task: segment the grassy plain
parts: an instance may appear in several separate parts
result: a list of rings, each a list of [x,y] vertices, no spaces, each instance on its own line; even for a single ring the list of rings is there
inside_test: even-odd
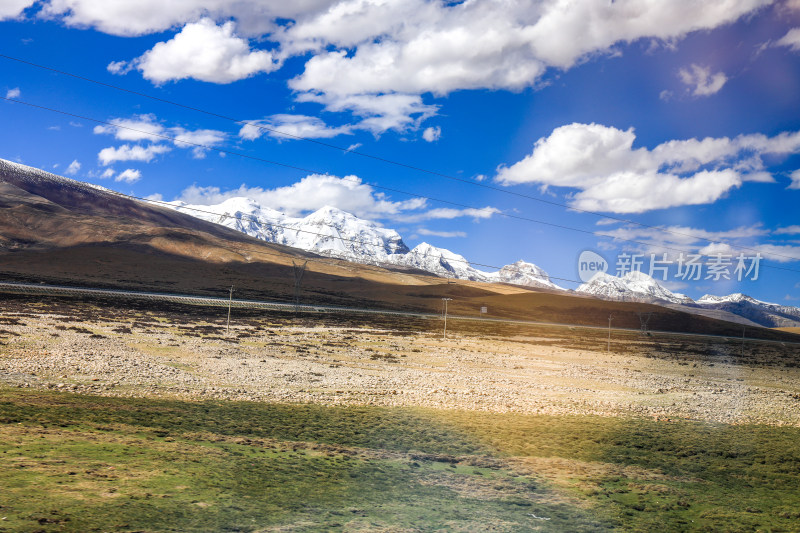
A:
[[[0,532],[110,531],[668,531],[800,531],[800,427],[777,418],[770,424],[729,424],[677,417],[532,414],[419,406],[331,405],[319,400],[291,403],[170,397],[166,387],[157,394],[119,398],[117,388],[94,387],[96,376],[78,370],[81,359],[115,364],[101,342],[146,342],[147,350],[131,349],[132,374],[144,372],[152,363],[189,350],[193,338],[202,338],[204,360],[254,364],[259,359],[244,355],[255,338],[244,334],[224,338],[219,319],[180,309],[150,310],[14,299],[3,301],[0,364],[8,366],[22,354],[48,362],[42,338],[60,339],[69,355],[58,379],[86,382],[82,393],[51,390],[41,376],[6,377],[0,391]],[[346,368],[412,372],[421,361],[445,356],[424,354],[434,343],[433,322],[333,317],[319,318],[238,316],[236,321],[280,341],[280,345],[258,348],[283,365],[315,365],[334,373]],[[728,345],[729,341],[676,337],[616,337],[614,351],[632,367],[621,387],[644,387],[628,378],[637,373],[681,372],[706,380],[695,387],[729,387],[749,402],[756,388],[787,396],[800,357],[791,345]],[[580,350],[587,370],[602,359],[605,332],[455,323],[453,350],[461,350],[480,365],[473,336],[480,336],[487,344],[523,346],[531,355],[508,362],[507,375],[536,376],[557,359],[540,359],[541,350]],[[201,376],[190,355],[175,356],[176,376]],[[339,329],[338,336],[312,338],[297,333],[313,327]],[[415,348],[389,357],[412,334]],[[595,387],[589,380],[573,382],[573,387]],[[39,331],[43,315],[53,330]],[[36,385],[23,388],[22,378]],[[462,372],[474,367],[460,362]]]

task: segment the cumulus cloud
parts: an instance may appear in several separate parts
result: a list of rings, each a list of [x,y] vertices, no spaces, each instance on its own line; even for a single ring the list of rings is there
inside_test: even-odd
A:
[[[262,0],[180,0],[174,1],[152,0],[49,0],[44,3],[41,16],[49,18],[62,18],[67,25],[79,27],[91,27],[109,34],[125,36],[136,36],[165,31],[188,22],[196,21],[206,14],[216,20],[236,19],[244,32],[249,35],[262,35],[277,30],[275,19],[295,19],[307,13],[315,13],[329,5],[331,0],[296,0],[289,2],[266,2]]]
[[[216,83],[229,83],[249,77],[257,73],[274,71],[279,65],[272,53],[264,50],[251,50],[248,41],[234,34],[235,22],[229,21],[218,27],[211,18],[203,18],[197,22],[186,24],[182,30],[169,41],[157,43],[154,47],[128,65],[118,62],[111,63],[108,68],[111,72],[124,73],[131,67],[140,70],[145,78],[155,83],[159,83],[189,78]]]
[[[396,220],[404,222],[419,222],[427,220],[442,219],[452,219],[466,217],[476,220],[488,219],[501,212],[499,209],[489,206],[482,208],[467,208],[463,209],[447,208],[438,208],[430,209],[424,212],[407,214],[395,217]]]
[[[180,127],[170,128],[170,133],[174,140],[173,142],[176,147],[185,148],[190,148],[194,158],[200,159],[204,158],[208,149],[215,147],[222,143],[226,139],[226,134],[220,131],[207,129],[195,130],[187,130]]]
[[[153,144],[148,146],[124,144],[118,147],[108,147],[101,150],[98,154],[98,159],[102,165],[107,166],[119,161],[137,161],[150,162],[158,155],[171,151],[171,147],[160,144]]]
[[[792,225],[785,227],[779,228],[774,231],[774,234],[781,235],[800,235],[800,225]]]
[[[236,189],[224,191],[217,187],[200,187],[193,185],[184,190],[178,199],[192,204],[213,205],[234,197],[245,197],[250,198],[263,205],[281,211],[293,217],[330,205],[364,218],[378,218],[396,215],[404,211],[422,208],[426,204],[425,200],[415,199],[400,201],[393,201],[355,176],[347,176],[343,178],[327,175],[309,175],[298,182],[287,186],[270,189],[242,186]]]
[[[402,94],[397,93],[378,95],[369,94],[335,95],[320,93],[304,93],[297,96],[298,102],[313,102],[323,104],[326,110],[332,112],[348,112],[362,119],[351,128],[367,130],[377,135],[388,130],[404,131],[409,129],[416,128],[426,119],[436,114],[438,106],[424,104],[420,95]]]
[[[15,99],[19,98],[21,94],[21,90],[17,87],[18,88],[13,88],[8,90],[6,94],[6,98]]]
[[[106,168],[99,177],[102,179],[108,179],[114,176],[115,172],[112,168]]]
[[[720,91],[726,82],[727,78],[724,73],[720,72],[712,74],[710,67],[703,67],[693,63],[689,68],[680,69],[679,73],[679,77],[683,83],[689,86],[694,96],[710,96]]]
[[[141,179],[141,171],[133,169],[127,169],[122,172],[115,178],[115,182],[124,182],[130,184],[137,182]]]
[[[247,140],[254,140],[265,134],[280,140],[289,140],[299,138],[330,138],[345,134],[351,134],[352,126],[347,125],[335,127],[329,127],[321,118],[303,115],[277,114],[261,120],[250,120],[240,129],[239,136]]]
[[[794,28],[790,30],[785,35],[775,43],[778,46],[784,46],[789,48],[795,52],[800,52],[800,28]]]
[[[629,225],[601,232],[605,236],[624,241],[624,246],[638,253],[662,255],[666,253],[669,258],[676,259],[682,251],[709,256],[720,254],[737,256],[742,253],[747,257],[751,257],[760,252],[764,258],[774,261],[783,262],[800,261],[800,247],[789,244],[764,242],[774,235],[781,234],[780,230],[770,232],[760,224],[756,224],[722,231],[711,231],[700,228],[674,225],[651,228]],[[637,241],[632,244],[627,241]]]
[[[165,128],[159,123],[154,114],[143,114],[128,118],[113,118],[108,121],[111,125],[96,125],[92,131],[96,134],[109,134],[114,136],[118,140],[124,141],[159,140],[158,135],[165,135]]]
[[[226,138],[226,134],[220,131],[207,129],[195,130],[188,130],[182,127],[164,127],[153,114],[143,114],[127,118],[113,118],[109,120],[109,124],[95,126],[93,133],[98,134],[105,134],[112,135],[117,140],[134,142],[143,141],[160,141],[166,137],[170,139],[176,147],[191,149],[194,157],[199,158],[205,157],[207,150],[221,144]]]
[[[726,137],[667,141],[650,150],[646,148],[633,148],[635,137],[634,129],[623,130],[602,125],[574,123],[556,128],[548,137],[537,140],[531,154],[513,165],[497,167],[496,181],[506,185],[527,183],[540,185],[544,189],[554,186],[576,189],[569,197],[570,205],[580,209],[621,213],[636,213],[671,207],[712,203],[745,181],[771,182],[775,180],[765,169],[762,157],[766,155],[782,156],[800,152],[800,132],[789,132],[770,137],[759,134],[741,135],[732,139]]]
[[[81,167],[81,163],[77,160],[73,160],[73,162],[69,165],[65,171],[66,175],[73,175],[77,174]]]
[[[438,231],[421,228],[417,230],[417,233],[421,235],[442,237],[443,238],[455,238],[457,237],[462,238],[467,236],[466,232],[460,231]]]
[[[0,4],[0,20],[18,18],[24,10],[34,4],[34,0],[3,0]]]
[[[436,111],[423,103],[420,96],[429,93],[439,96],[466,89],[520,90],[537,84],[548,69],[567,69],[596,55],[620,53],[614,46],[643,39],[673,42],[692,32],[714,28],[734,22],[773,0],[731,0],[712,2],[689,0],[618,0],[610,3],[593,0],[491,0],[460,2],[421,0],[299,0],[291,2],[265,2],[257,0],[182,0],[168,3],[161,0],[44,0],[42,16],[62,19],[69,25],[94,28],[118,35],[139,35],[163,31],[184,25],[180,32],[132,62],[114,62],[108,67],[117,73],[135,67],[156,84],[188,77],[222,84],[263,72],[274,71],[289,57],[308,57],[302,72],[289,82],[301,101],[317,101],[330,110],[351,113],[364,119],[364,128],[374,132],[412,128]],[[392,110],[363,111],[396,97],[416,100],[415,105],[403,107],[394,100]],[[695,86],[707,92],[720,83],[714,74]],[[250,45],[249,37],[272,44],[270,50],[253,50]]]
[[[433,142],[438,140],[441,136],[441,129],[438,125],[437,127],[429,127],[424,130],[422,136],[425,141],[429,142]]]
[[[800,189],[800,169],[797,169],[790,174],[791,182],[787,188],[790,189]]]

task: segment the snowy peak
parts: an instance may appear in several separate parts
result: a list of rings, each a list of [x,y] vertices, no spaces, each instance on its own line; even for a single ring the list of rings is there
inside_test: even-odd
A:
[[[725,296],[705,295],[697,301],[698,305],[706,308],[722,310],[734,313],[760,325],[768,327],[800,327],[800,308],[760,301],[741,293],[735,293]]]
[[[519,260],[512,264],[505,266],[495,274],[496,281],[526,286],[556,289],[563,289],[551,281],[548,274],[538,266],[523,260]]]
[[[262,240],[294,247],[324,255],[371,264],[394,263],[392,255],[408,253],[408,248],[396,231],[383,228],[372,222],[361,219],[351,214],[333,207],[325,206],[304,217],[291,217],[244,197],[229,198],[220,204],[210,206],[190,205],[180,202],[172,202],[175,209],[208,221],[223,225]]]
[[[436,247],[428,243],[422,242],[400,259],[400,264],[424,270],[441,276],[478,281],[486,281],[488,274],[473,268],[464,257],[446,249]]]
[[[672,292],[662,286],[658,282],[648,275],[638,271],[632,271],[621,277],[614,276],[600,271],[588,282],[578,287],[577,292],[593,295],[605,299],[625,301],[638,301],[642,302],[661,301],[676,303],[692,303],[691,299],[682,294]]]
[[[169,202],[170,207],[201,219],[223,225],[262,240],[294,247],[324,255],[367,264],[396,265],[420,269],[440,276],[484,282],[501,282],[533,287],[562,289],[551,282],[546,272],[538,266],[521,260],[496,272],[485,272],[474,268],[466,258],[454,252],[423,242],[410,251],[397,232],[331,206],[325,206],[304,217],[290,217],[244,196],[228,199],[216,205],[190,205],[183,202]]]
[[[707,294],[697,300],[697,303],[702,305],[707,304],[716,304],[728,302],[739,302],[746,301],[754,303],[764,303],[758,301],[747,295],[740,293],[735,293],[725,296],[716,296]]]

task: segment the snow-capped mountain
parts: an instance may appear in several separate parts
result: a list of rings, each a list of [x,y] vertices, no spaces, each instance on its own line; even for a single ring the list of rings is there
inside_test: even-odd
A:
[[[249,198],[237,197],[215,205],[192,205],[177,201],[164,204],[184,213],[237,230],[262,240],[294,247],[328,256],[367,264],[404,266],[423,270],[441,276],[475,281],[512,283],[525,286],[558,289],[562,288],[551,282],[546,272],[539,267],[521,260],[496,272],[484,272],[473,267],[466,258],[449,250],[422,243],[410,250],[397,232],[333,207],[326,206],[302,218],[288,216],[278,211],[262,206]]]
[[[488,273],[480,271],[471,266],[467,260],[462,256],[446,249],[436,247],[423,242],[402,257],[398,259],[398,263],[430,272],[440,276],[477,281],[487,281]]]
[[[210,206],[192,205],[181,202],[170,202],[171,206],[177,210],[205,220],[226,226],[262,240],[294,247],[328,256],[372,264],[390,263],[399,265],[399,258],[393,256],[408,254],[409,250],[396,231],[383,228],[374,223],[360,219],[351,214],[332,207],[324,207],[303,218],[290,217],[276,210],[264,207],[250,199],[240,197],[229,199],[219,204]]]
[[[800,308],[760,301],[741,293],[736,293],[725,296],[706,295],[697,300],[697,304],[705,308],[715,309],[730,312],[767,327],[800,327]]]
[[[651,277],[639,271],[633,271],[619,277],[602,272],[598,273],[588,282],[581,285],[575,292],[592,295],[605,299],[622,301],[653,302],[659,301],[682,304],[693,303],[691,299],[684,295],[670,291],[659,284]]]
[[[496,273],[493,274],[494,281],[519,285],[564,290],[563,288],[553,283],[546,272],[536,265],[520,260],[512,264],[504,267]]]

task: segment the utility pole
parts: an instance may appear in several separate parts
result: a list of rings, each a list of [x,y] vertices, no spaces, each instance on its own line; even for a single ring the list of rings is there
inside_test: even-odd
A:
[[[740,352],[740,355],[743,357],[745,338],[745,332],[746,328],[747,327],[743,326],[742,340]]]
[[[294,295],[295,313],[299,312],[299,301],[300,287],[301,281],[305,271],[308,260],[301,265],[298,266],[293,259],[294,285]]]
[[[230,317],[231,313],[232,295],[232,294],[234,290],[233,284],[230,288],[229,297],[229,303],[227,319],[226,330],[226,337],[229,333]]]
[[[653,312],[635,312],[640,319],[641,327],[640,333],[644,335],[648,335],[648,324],[652,316]]]
[[[611,328],[611,323],[613,319],[613,315],[611,313],[608,318],[608,332],[607,349],[607,353],[610,353],[610,348]]]
[[[443,339],[446,339],[446,334],[447,312],[447,302],[452,300],[452,298],[442,298],[442,299],[444,306],[444,324],[443,335]]]

